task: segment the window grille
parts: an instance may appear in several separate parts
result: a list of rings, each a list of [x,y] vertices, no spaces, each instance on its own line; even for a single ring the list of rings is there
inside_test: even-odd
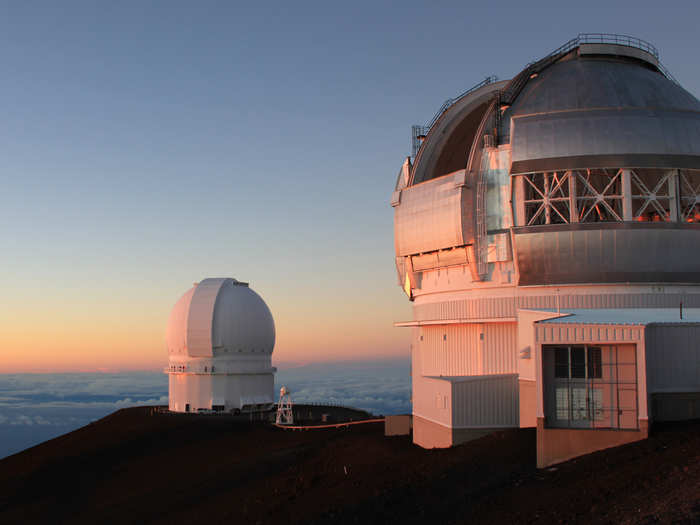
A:
[[[636,351],[634,345],[544,345],[543,350],[543,369],[546,423],[548,427],[571,428],[597,428],[638,429],[637,405]]]

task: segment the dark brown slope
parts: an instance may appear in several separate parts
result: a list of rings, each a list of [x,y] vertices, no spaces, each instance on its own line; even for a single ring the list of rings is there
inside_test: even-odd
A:
[[[359,425],[348,430],[292,432],[261,425],[234,425],[226,418],[149,415],[148,409],[123,409],[86,427],[0,461],[0,523],[290,523],[513,523],[611,523],[700,522],[700,422],[657,428],[650,440],[580,458],[550,471],[535,470],[535,433],[530,430],[504,431],[453,449],[426,451],[412,445],[407,437],[383,438],[381,424]]]

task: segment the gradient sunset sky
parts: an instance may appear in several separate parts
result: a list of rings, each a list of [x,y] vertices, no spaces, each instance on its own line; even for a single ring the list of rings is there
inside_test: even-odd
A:
[[[401,161],[410,151],[410,125],[428,121],[442,102],[492,74],[505,79],[581,32],[617,32],[649,40],[660,49],[662,61],[690,93],[700,95],[698,3],[588,2],[497,2],[476,8],[469,3],[391,2],[245,3],[228,2],[5,2],[0,8],[0,63],[4,69],[0,89],[0,238],[1,242],[0,373],[157,369],[166,363],[164,331],[171,306],[193,283],[207,277],[233,277],[247,282],[267,301],[277,324],[277,342],[273,358],[277,363],[381,358],[408,356],[408,331],[391,325],[411,317],[409,302],[396,282],[390,196]]]

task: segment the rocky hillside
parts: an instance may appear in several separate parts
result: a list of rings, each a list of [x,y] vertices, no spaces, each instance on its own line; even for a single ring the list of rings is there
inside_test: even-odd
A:
[[[314,523],[573,523],[700,523],[700,422],[658,427],[646,441],[604,451],[540,472],[535,467],[535,431],[511,429],[447,450],[423,450],[413,445],[408,437],[384,438],[382,424],[359,425],[343,430],[285,431],[260,423],[250,425],[219,416],[174,416],[155,413],[146,407],[121,410],[86,427],[0,461],[0,523],[239,523],[243,524]]]

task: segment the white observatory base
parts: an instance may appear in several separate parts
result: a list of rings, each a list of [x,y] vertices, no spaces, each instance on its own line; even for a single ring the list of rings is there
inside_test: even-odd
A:
[[[169,361],[164,373],[169,374],[169,410],[176,412],[214,411],[219,412],[249,412],[271,409],[274,401],[274,368],[270,362],[275,340],[274,321],[267,305],[247,284],[228,278],[210,278],[196,284],[177,301],[169,317],[166,339]]]
[[[179,412],[195,412],[200,409],[217,411],[256,410],[270,405],[274,402],[270,394],[274,387],[274,377],[272,373],[262,374],[209,374],[169,373],[169,410]]]

